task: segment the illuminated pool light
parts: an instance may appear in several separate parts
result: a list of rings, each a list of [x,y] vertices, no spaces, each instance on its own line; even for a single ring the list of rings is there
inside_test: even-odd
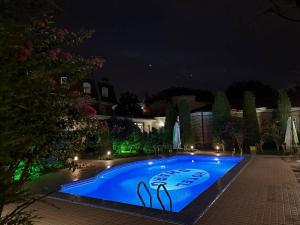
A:
[[[154,163],[151,161],[147,163],[149,164],[147,165],[152,165]]]

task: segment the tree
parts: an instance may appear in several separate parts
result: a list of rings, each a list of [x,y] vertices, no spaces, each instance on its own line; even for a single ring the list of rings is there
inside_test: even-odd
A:
[[[259,133],[259,129],[257,116],[256,111],[255,97],[254,96],[251,92],[247,91],[246,91],[244,95],[243,115],[245,134],[245,146],[249,147],[250,146],[255,145],[260,142],[259,141],[260,138]]]
[[[254,94],[254,95],[256,99],[256,103],[258,106],[262,106],[275,107],[276,105],[277,95],[277,91],[270,86],[264,84],[259,81],[253,80],[249,80],[251,81],[246,81],[236,82],[232,83],[226,90],[226,94],[232,106],[239,108],[243,105],[243,96],[245,92],[245,91],[249,91]]]
[[[125,92],[120,95],[119,103],[116,109],[116,113],[119,115],[126,116],[134,117],[138,117],[143,115],[143,112],[140,105],[139,106],[139,101],[137,95],[129,92]]]
[[[78,152],[84,149],[86,144],[85,139],[86,135],[93,130],[93,116],[97,113],[91,105],[91,99],[83,96],[76,89],[76,85],[88,74],[98,68],[102,67],[103,59],[98,57],[84,58],[70,52],[71,49],[77,47],[91,36],[92,31],[82,31],[75,33],[65,29],[55,27],[55,19],[59,12],[54,2],[44,0],[0,1],[0,57],[1,61],[0,72],[0,177],[0,224],[32,224],[33,214],[23,211],[37,199],[29,195],[24,188],[24,184],[30,177],[31,169],[35,162],[50,157],[64,163]],[[14,203],[16,208],[6,215],[2,215],[4,205]],[[58,84],[61,77],[67,77],[62,84]]]
[[[213,121],[213,134],[215,138],[219,141],[222,139],[222,136],[223,132],[222,131],[231,117],[231,108],[228,100],[224,92],[220,91],[216,93],[214,102],[212,107]]]
[[[189,146],[194,145],[194,142],[192,133],[191,120],[189,107],[186,101],[185,100],[181,100],[178,105],[178,109],[180,125],[181,141],[184,147],[186,148]]]
[[[177,119],[177,110],[175,105],[171,102],[167,102],[166,105],[166,110],[165,114],[166,118],[165,123],[165,129],[167,138],[167,142],[170,144],[172,144],[173,132],[174,125]]]
[[[229,135],[232,139],[233,146],[237,145],[241,153],[242,152],[243,152],[244,133],[244,126],[243,119],[238,117],[232,117],[226,124],[225,129],[222,131],[226,134],[223,135]]]
[[[279,123],[280,131],[280,135],[283,141],[285,135],[287,124],[288,117],[290,116],[291,112],[291,103],[289,97],[284,89],[281,89],[277,92],[279,93],[277,111],[277,118]]]

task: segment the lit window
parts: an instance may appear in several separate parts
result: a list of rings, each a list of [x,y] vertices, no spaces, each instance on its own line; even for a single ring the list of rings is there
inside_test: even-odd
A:
[[[144,130],[144,124],[141,122],[134,122],[134,125],[138,127],[141,131],[142,133]]]
[[[108,88],[106,87],[102,87],[102,97],[108,97]]]
[[[83,93],[86,94],[91,94],[91,88],[92,90],[91,85],[89,82],[84,82],[83,85]]]
[[[61,85],[65,85],[67,82],[67,77],[60,77],[60,83]]]

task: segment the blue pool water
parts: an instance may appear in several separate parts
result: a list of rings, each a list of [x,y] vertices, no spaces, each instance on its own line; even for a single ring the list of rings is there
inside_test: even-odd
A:
[[[188,205],[191,201],[204,191],[242,160],[242,157],[220,156],[221,157],[211,156],[182,155],[162,159],[144,160],[113,167],[100,173],[95,177],[63,185],[60,191],[65,193],[82,196],[142,206],[142,204],[137,194],[137,186],[140,181],[144,181],[149,189],[153,199],[153,208],[162,209],[156,197],[156,189],[159,184],[164,184],[172,199],[173,205],[173,211],[178,212]],[[161,188],[161,197],[167,209],[169,208],[169,200]],[[141,193],[147,206],[149,205],[149,198],[146,192],[142,186]]]

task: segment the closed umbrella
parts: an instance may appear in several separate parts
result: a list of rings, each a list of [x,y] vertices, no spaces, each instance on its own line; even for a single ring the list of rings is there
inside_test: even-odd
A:
[[[285,140],[286,148],[288,151],[292,151],[293,147],[299,143],[298,134],[297,136],[297,131],[295,123],[292,119],[292,117],[289,117],[287,122],[287,126],[285,136]]]
[[[179,124],[177,120],[174,125],[173,132],[173,149],[179,149],[181,145],[180,130]]]

